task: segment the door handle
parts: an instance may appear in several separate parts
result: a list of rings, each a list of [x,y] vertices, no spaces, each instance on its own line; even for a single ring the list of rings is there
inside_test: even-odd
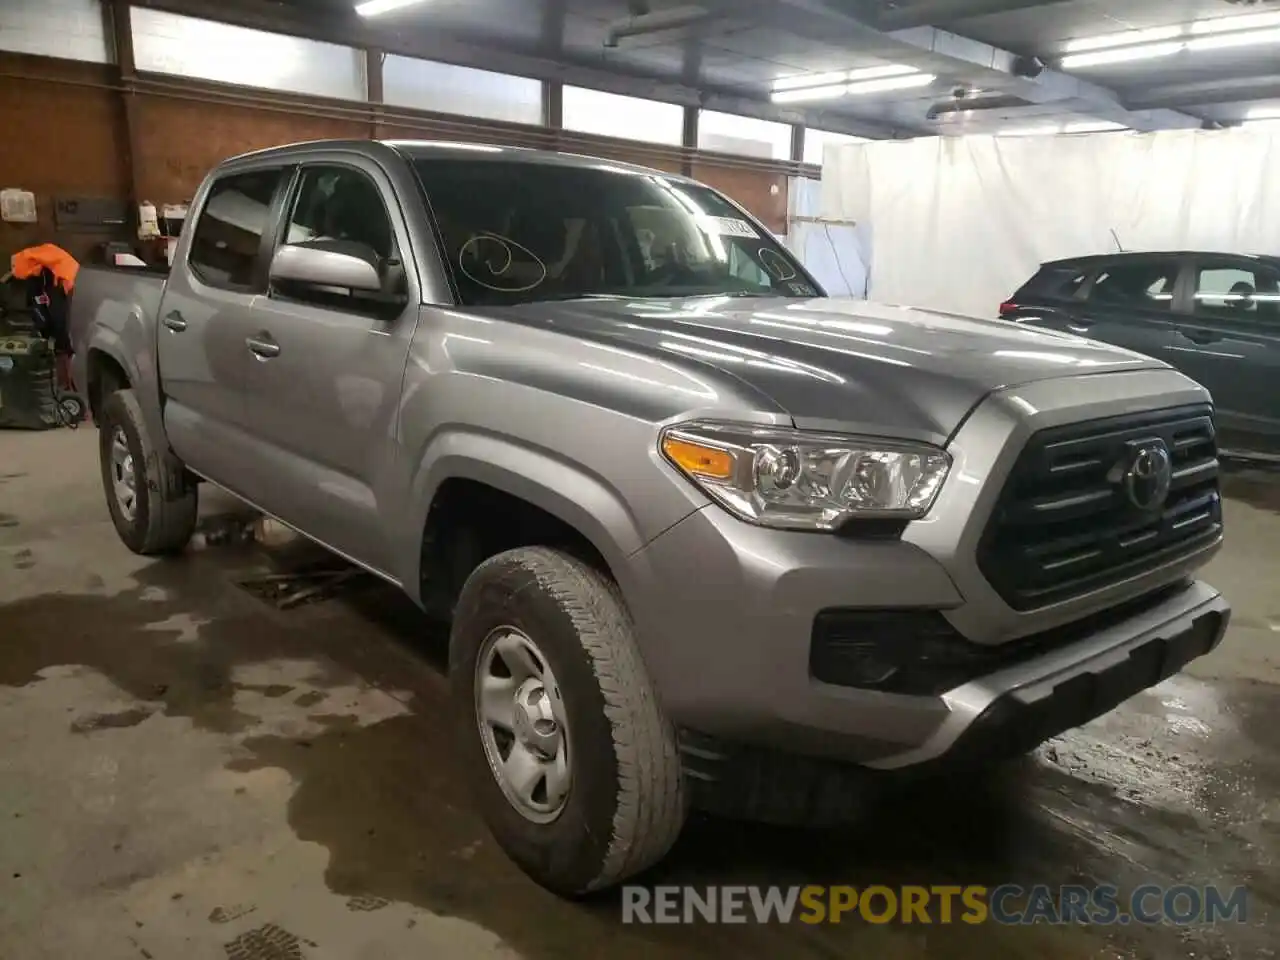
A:
[[[260,337],[252,337],[246,338],[246,344],[251,352],[261,359],[269,359],[277,357],[281,352],[281,345],[264,336]]]
[[[188,324],[179,311],[174,310],[165,315],[162,321],[165,327],[174,332],[181,332],[187,329]]]
[[[1069,322],[1066,324],[1068,331],[1079,334],[1086,334],[1090,329],[1093,324],[1087,323]]]

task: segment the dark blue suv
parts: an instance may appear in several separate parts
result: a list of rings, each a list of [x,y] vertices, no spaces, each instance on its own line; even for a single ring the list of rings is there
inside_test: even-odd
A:
[[[999,309],[1001,318],[1100,340],[1164,360],[1210,389],[1216,407],[1220,449],[1224,455],[1280,461],[1280,257],[1196,252],[1128,253],[1077,258],[1048,262]]]

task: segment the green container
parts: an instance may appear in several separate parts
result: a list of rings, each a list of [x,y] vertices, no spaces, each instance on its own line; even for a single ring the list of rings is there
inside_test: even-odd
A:
[[[0,429],[44,430],[58,426],[57,403],[54,390],[55,376],[54,354],[48,341],[34,334],[13,332],[9,333],[0,332]]]

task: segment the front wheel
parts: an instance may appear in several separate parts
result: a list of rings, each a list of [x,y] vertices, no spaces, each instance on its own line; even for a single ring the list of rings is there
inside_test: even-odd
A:
[[[656,863],[672,846],[687,815],[676,733],[662,713],[634,639],[632,622],[615,584],[603,574],[565,553],[545,548],[523,548],[501,554],[481,564],[467,580],[457,606],[450,640],[450,673],[466,761],[486,823],[505,852],[533,879],[557,893],[573,897],[614,885]]]
[[[172,455],[149,436],[137,397],[130,388],[110,393],[103,404],[99,438],[102,480],[111,517],[121,539],[133,552],[144,555],[158,555],[182,552],[194,531],[197,518],[198,494],[194,485],[182,485],[179,471],[173,468]]]

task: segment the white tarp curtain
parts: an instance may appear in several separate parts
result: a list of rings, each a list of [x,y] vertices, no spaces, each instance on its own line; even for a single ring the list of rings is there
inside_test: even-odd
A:
[[[789,197],[789,230],[784,242],[831,296],[851,296],[864,300],[867,295],[871,249],[870,225],[864,224],[819,222],[822,188],[820,182],[804,178],[791,178]]]
[[[1280,127],[1275,129],[1198,130],[1021,137],[966,136],[846,145],[831,149],[822,170],[822,215],[869,222],[875,239],[869,292],[872,299],[988,316],[1046,260],[1122,250],[1206,250],[1247,253],[1280,253]]]

